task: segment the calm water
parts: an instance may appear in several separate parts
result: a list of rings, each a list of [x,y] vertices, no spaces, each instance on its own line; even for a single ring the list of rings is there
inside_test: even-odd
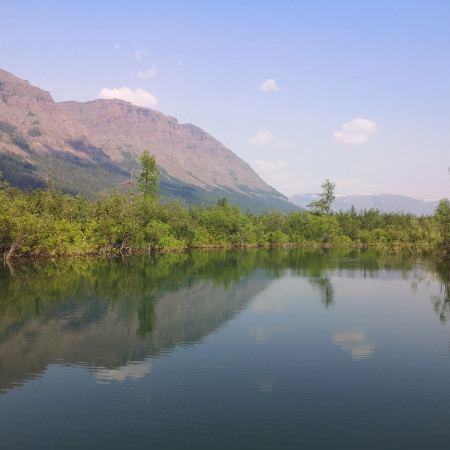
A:
[[[447,449],[450,435],[450,330],[446,320],[450,308],[448,267],[432,261],[410,259],[407,255],[388,256],[366,251],[255,250],[199,252],[113,261],[63,262],[0,268],[0,447],[6,449],[108,449],[137,448],[160,449],[301,449],[332,448]]]

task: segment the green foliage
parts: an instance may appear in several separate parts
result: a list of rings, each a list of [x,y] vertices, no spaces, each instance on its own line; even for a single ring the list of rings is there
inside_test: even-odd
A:
[[[2,169],[5,179],[7,179],[11,186],[24,190],[31,187],[35,189],[43,189],[45,186],[45,182],[42,176],[37,173],[37,167],[19,156],[8,152],[0,152],[0,166]]]
[[[435,218],[437,222],[439,229],[439,233],[440,237],[439,242],[439,246],[446,257],[450,259],[450,203],[448,199],[444,199],[440,201],[440,202],[435,212]]]
[[[28,130],[28,135],[32,137],[38,137],[42,135],[42,132],[39,127],[35,126]]]
[[[148,196],[155,197],[159,189],[159,183],[158,178],[159,174],[159,170],[157,165],[155,156],[150,154],[149,150],[145,149],[139,159],[140,159],[142,167],[138,181],[138,188],[143,194]]]
[[[30,152],[31,150],[28,143],[22,134],[13,134],[11,137],[11,141],[18,147],[25,151]]]
[[[320,196],[320,200],[314,201],[307,205],[308,208],[311,208],[312,211],[316,213],[329,215],[331,212],[331,205],[335,198],[334,191],[336,185],[327,178],[321,186],[323,190],[322,194]]]
[[[4,132],[11,136],[12,135],[13,135],[16,129],[16,127],[8,122],[0,121],[0,132]]]
[[[369,278],[381,270],[396,268],[416,273],[417,265],[414,259],[403,253],[385,259],[381,253],[372,249],[339,248],[335,249],[282,249],[266,248],[249,250],[192,251],[172,253],[162,256],[156,253],[149,256],[129,258],[124,265],[122,258],[104,258],[100,259],[80,258],[49,261],[19,265],[12,269],[13,277],[7,267],[0,265],[0,321],[19,322],[31,315],[50,315],[59,309],[60,305],[83,302],[88,298],[97,298],[116,307],[121,311],[137,313],[139,320],[138,336],[143,338],[151,333],[157,319],[154,307],[163,292],[175,292],[199,279],[210,280],[217,286],[228,287],[257,272],[269,273],[276,278],[289,269],[293,275],[308,279],[314,289],[318,292],[325,307],[330,307],[334,301],[334,290],[332,284],[332,274],[344,270],[353,271],[359,269]],[[443,284],[442,295],[433,299],[433,306],[444,321],[450,313],[449,280],[448,261],[429,260],[424,257],[420,265],[428,276],[437,277]],[[425,280],[424,274],[419,272],[418,277]],[[45,192],[38,195],[46,197]]]
[[[124,170],[114,165],[92,163],[67,154],[61,155],[56,152],[45,155],[40,155],[29,151],[26,160],[9,153],[5,148],[0,153],[0,166],[11,185],[23,189],[41,189],[45,187],[45,181],[48,177],[48,167],[53,166],[53,176],[55,189],[74,195],[80,194],[92,200],[96,199],[106,191],[116,188],[121,192],[130,192],[130,160],[129,153],[122,166]],[[168,175],[164,168],[157,168],[161,170],[158,179],[160,189],[154,192],[161,195],[161,201],[168,202],[181,201],[187,205],[198,205],[211,206],[215,205],[218,199],[226,196],[231,205],[237,204],[243,211],[249,209],[254,213],[260,214],[266,212],[268,205],[275,206],[284,213],[300,209],[281,196],[261,191],[249,191],[245,193],[230,190],[226,188],[215,187],[208,190],[184,183]],[[7,122],[0,122],[0,133],[2,128],[10,132],[7,137],[0,135],[5,142],[15,133],[16,128]],[[2,159],[10,159],[11,154],[15,163],[4,163]]]
[[[150,195],[139,195],[132,202],[129,196],[115,189],[92,202],[79,195],[75,197],[54,189],[23,192],[4,183],[0,184],[0,256],[6,260],[22,257],[99,254],[104,253],[130,254],[134,252],[155,250],[162,251],[200,247],[236,247],[302,245],[327,247],[334,246],[374,246],[389,250],[406,249],[413,253],[430,252],[449,256],[449,240],[450,208],[448,200],[443,200],[432,217],[418,217],[406,214],[388,214],[373,210],[357,213],[353,211],[332,215],[291,212],[288,216],[275,209],[259,215],[243,213],[237,205],[233,205],[225,198],[220,198],[214,206],[188,207],[179,202],[160,204]]]

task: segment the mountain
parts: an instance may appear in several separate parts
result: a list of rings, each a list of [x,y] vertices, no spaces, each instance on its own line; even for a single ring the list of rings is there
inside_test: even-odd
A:
[[[332,210],[336,212],[349,210],[353,206],[357,211],[375,209],[384,212],[394,212],[409,213],[417,215],[432,215],[439,202],[438,200],[422,200],[402,195],[384,194],[361,194],[343,195],[337,194],[336,198],[332,204]],[[319,198],[321,194],[306,193],[294,195],[289,198],[291,202],[305,209],[309,203]]]
[[[276,207],[286,212],[296,208],[286,198],[262,180],[250,166],[206,132],[191,124],[179,124],[176,119],[150,109],[136,106],[121,100],[97,100],[85,103],[73,102],[56,103],[49,93],[0,69],[0,170],[11,185],[19,187],[44,187],[51,166],[56,187],[66,192],[83,194],[92,198],[96,196],[103,190],[115,187],[125,189],[129,179],[132,158],[136,175],[139,171],[139,156],[146,147],[154,154],[161,171],[160,183],[162,197],[168,200],[180,199],[187,203],[214,204],[222,196],[244,208],[259,212]]]
[[[186,200],[193,196],[201,200],[211,197],[215,199],[226,196],[233,202],[240,204],[250,195],[258,203],[271,202],[284,209],[292,207],[285,204],[286,198],[264,182],[251,167],[209,134],[192,124],[179,124],[177,119],[147,108],[137,106],[115,98],[114,100],[97,100],[85,103],[73,102],[63,102],[59,104],[88,130],[90,140],[124,168],[130,168],[130,157],[136,159],[143,149],[148,148],[156,157],[157,163],[163,170],[162,185],[163,191],[183,191],[183,187],[189,186]]]
[[[89,161],[108,161],[107,156],[98,148],[93,147],[88,140],[86,130],[57,104],[53,100],[49,92],[30,85],[28,81],[21,80],[4,71],[0,70],[0,92],[1,96],[0,109],[0,116],[3,126],[2,131],[10,135],[10,139],[3,141],[3,146],[13,152],[24,155],[31,150],[39,154],[65,153],[68,158],[74,157]],[[16,136],[22,136],[28,145],[21,145]],[[12,134],[5,128],[5,124],[9,124]]]
[[[89,195],[106,188],[112,188],[119,182],[124,180],[128,175],[101,150],[90,142],[85,128],[52,99],[50,93],[31,85],[28,81],[20,79],[5,71],[0,69],[0,169],[3,173],[3,177],[13,186],[24,188],[29,187],[44,188],[50,165],[53,169],[56,186],[66,192]]]

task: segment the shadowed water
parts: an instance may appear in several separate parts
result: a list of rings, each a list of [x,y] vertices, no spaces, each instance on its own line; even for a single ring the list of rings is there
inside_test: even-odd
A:
[[[371,251],[339,250],[267,250],[194,252],[106,261],[63,261],[0,268],[0,441],[3,449],[68,448],[346,448],[440,448],[450,435],[450,379],[449,332],[446,321],[450,309],[448,265],[428,260],[415,260],[404,254],[388,256]]]

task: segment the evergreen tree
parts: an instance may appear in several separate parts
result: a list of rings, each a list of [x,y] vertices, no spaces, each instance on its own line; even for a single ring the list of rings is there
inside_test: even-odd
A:
[[[140,175],[138,182],[138,188],[144,195],[154,197],[156,196],[159,189],[159,184],[158,177],[160,172],[158,167],[156,163],[156,159],[154,155],[151,155],[148,149],[145,149],[140,157],[142,167]]]

